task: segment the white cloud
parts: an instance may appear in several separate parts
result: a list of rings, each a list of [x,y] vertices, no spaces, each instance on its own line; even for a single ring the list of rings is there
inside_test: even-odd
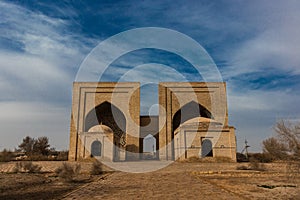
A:
[[[7,147],[12,148],[18,144],[22,138],[28,135],[35,137],[42,136],[46,136],[50,138],[50,143],[60,149],[68,149],[70,109],[70,105],[72,86],[78,66],[95,41],[94,39],[90,39],[68,32],[69,22],[65,20],[50,17],[37,12],[33,12],[25,8],[12,3],[0,1],[0,16],[1,20],[0,39],[4,39],[10,41],[11,49],[6,46],[1,46],[0,55],[0,90],[1,94],[0,101],[0,129],[1,138],[0,149]]]
[[[261,2],[259,7],[252,5],[244,15],[249,15],[250,9],[252,12],[248,19],[251,19],[248,26],[254,27],[252,36],[237,45],[235,49],[224,53],[223,57],[226,57],[227,63],[230,67],[224,69],[223,73],[225,77],[229,78],[238,75],[260,71],[263,71],[267,68],[272,68],[294,74],[300,74],[300,58],[298,55],[300,51],[300,23],[299,2],[295,1],[291,1],[285,2],[281,1],[276,4],[265,3]]]

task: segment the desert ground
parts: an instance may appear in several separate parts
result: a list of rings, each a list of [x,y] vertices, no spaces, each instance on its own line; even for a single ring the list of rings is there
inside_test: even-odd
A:
[[[213,163],[191,162],[175,162],[166,167],[156,171],[145,173],[130,173],[110,170],[102,175],[90,175],[89,173],[92,163],[86,162],[81,162],[81,172],[74,182],[67,182],[56,176],[54,172],[56,168],[60,166],[63,162],[47,161],[33,163],[42,167],[42,173],[12,173],[15,163],[16,162],[0,163],[0,199],[219,199],[300,199],[300,176],[299,171],[290,169],[290,166],[284,163],[271,163],[262,165],[263,170],[236,170],[245,168],[250,164],[246,163]],[[157,163],[159,161],[149,161],[144,162],[145,168]],[[133,162],[121,164],[130,166],[136,164]]]

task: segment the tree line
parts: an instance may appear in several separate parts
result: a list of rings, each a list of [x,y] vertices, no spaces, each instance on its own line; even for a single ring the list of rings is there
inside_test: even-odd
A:
[[[12,160],[67,160],[68,158],[68,151],[56,151],[55,148],[51,148],[48,137],[42,136],[43,137],[33,138],[29,136],[26,136],[18,146],[18,148],[13,152],[10,151],[6,149],[3,150],[0,155],[0,161],[4,162]]]
[[[38,155],[48,156],[50,151],[50,147],[49,140],[47,137],[39,137],[36,139],[29,136],[26,136],[18,147],[19,147],[19,151],[24,152],[27,156]]]

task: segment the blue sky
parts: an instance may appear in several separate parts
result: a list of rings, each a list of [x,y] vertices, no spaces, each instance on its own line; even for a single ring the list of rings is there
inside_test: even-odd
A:
[[[299,120],[300,84],[300,2],[295,0],[283,1],[265,1],[261,0],[247,1],[230,1],[39,1],[0,1],[0,10],[0,131],[1,136],[0,149],[16,147],[27,134],[33,137],[48,136],[52,145],[58,149],[67,149],[69,141],[69,124],[71,108],[72,83],[81,64],[90,51],[102,41],[120,32],[134,28],[147,27],[161,27],[175,30],[187,35],[203,46],[213,59],[227,84],[229,115],[229,122],[237,128],[238,151],[241,151],[244,139],[248,139],[252,151],[261,151],[261,140],[273,135],[273,124],[280,119]],[[160,63],[178,70],[190,80],[196,81],[200,79],[185,60],[171,53],[153,49],[142,49],[121,57],[113,63],[105,78],[112,81],[117,81],[122,73],[131,65],[144,65],[148,63]],[[145,78],[155,78],[157,71],[150,67]],[[172,75],[172,70],[165,72]],[[141,110],[147,111],[147,106]]]

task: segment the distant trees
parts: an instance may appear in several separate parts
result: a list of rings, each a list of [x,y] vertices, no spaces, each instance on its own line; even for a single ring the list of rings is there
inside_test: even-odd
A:
[[[23,152],[28,156],[37,155],[41,155],[46,156],[48,155],[50,151],[50,147],[48,138],[46,137],[40,137],[36,139],[26,136],[23,140],[21,144],[19,145],[19,149]]]
[[[49,143],[49,139],[47,137],[43,136],[44,137],[39,137],[36,139],[29,136],[26,136],[18,146],[13,152],[9,150],[5,149],[1,152],[0,153],[0,162],[8,162],[12,160],[25,160],[36,161],[55,160],[59,160],[63,161],[68,160],[68,151],[56,151],[53,147],[51,148]]]
[[[13,154],[10,150],[4,149],[0,154],[0,162],[7,162],[11,160],[13,158]]]
[[[47,137],[40,137],[36,139],[33,146],[33,152],[37,154],[44,155],[48,155],[49,151],[50,153],[50,148],[49,141]]]
[[[300,122],[296,123],[291,123],[293,122],[281,120],[276,123],[275,128],[276,136],[274,137],[269,138],[263,141],[263,149],[264,153],[269,153],[270,155],[276,159],[281,160],[287,160],[287,159],[300,161]]]
[[[27,155],[31,155],[33,152],[34,139],[28,136],[26,136],[23,140],[21,144],[19,146],[20,151],[24,152]]]

